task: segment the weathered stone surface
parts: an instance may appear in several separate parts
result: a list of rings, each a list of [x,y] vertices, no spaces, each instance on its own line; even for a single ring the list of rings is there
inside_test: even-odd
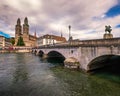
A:
[[[72,57],[68,58],[64,61],[64,65],[67,69],[68,68],[74,69],[75,67],[75,69],[78,68],[79,68],[79,62],[76,58]]]
[[[114,37],[112,36],[114,35],[105,33],[103,38],[105,39],[109,39]]]
[[[71,47],[67,45],[65,46],[66,45],[62,45],[56,46],[58,45],[46,47],[41,47],[38,49],[33,49],[39,51],[43,51],[44,54],[48,54],[49,52],[54,51],[58,52],[64,56],[66,58],[73,57],[77,59],[80,63],[80,69],[88,71],[89,70],[94,69],[88,65],[92,60],[98,57],[105,55],[120,55],[120,38],[113,38],[109,39],[102,39],[86,40],[80,40],[78,45],[78,42],[76,46],[71,46]],[[66,65],[67,67],[67,64]]]
[[[47,54],[43,54],[42,60],[43,59],[47,59],[48,57],[48,55]]]

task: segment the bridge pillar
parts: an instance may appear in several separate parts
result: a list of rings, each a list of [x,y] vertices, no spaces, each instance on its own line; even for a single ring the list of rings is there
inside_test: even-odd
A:
[[[64,67],[72,69],[78,69],[80,67],[80,63],[79,62],[76,58],[72,57],[68,57],[70,58],[65,59],[64,63]]]
[[[41,58],[46,59],[48,58],[48,55],[47,54],[43,54],[43,57]]]
[[[39,51],[36,51],[35,54],[36,55],[38,56],[39,55]]]

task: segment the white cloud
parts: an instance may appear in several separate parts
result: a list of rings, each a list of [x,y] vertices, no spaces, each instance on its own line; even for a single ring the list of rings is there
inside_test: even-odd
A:
[[[114,28],[118,23],[119,25],[120,16],[117,16],[113,18],[106,18],[106,17],[105,13],[112,7],[118,3],[118,0],[69,0],[71,1],[65,0],[19,0],[3,0],[0,4],[0,22],[1,30],[5,30],[4,31],[13,35],[14,30],[17,19],[19,17],[21,18],[22,24],[25,17],[27,16],[29,21],[30,27],[30,33],[34,32],[35,29],[37,29],[38,34],[42,35],[46,34],[53,33],[58,35],[62,29],[64,36],[68,37],[68,25],[71,25],[72,27],[72,32],[73,38],[86,39],[91,38],[89,39],[96,38],[102,38],[102,36],[104,33],[104,26],[110,24],[113,28],[113,29],[115,36],[118,36],[119,32],[119,29]],[[10,26],[8,27],[6,29],[6,26]]]
[[[27,0],[5,0],[1,2],[4,4],[10,6],[10,7],[18,10],[21,11],[25,12],[37,10],[41,7],[41,2],[42,4],[41,0],[29,0],[31,1]]]

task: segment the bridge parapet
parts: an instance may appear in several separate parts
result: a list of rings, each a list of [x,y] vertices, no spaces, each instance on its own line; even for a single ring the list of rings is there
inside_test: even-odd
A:
[[[106,47],[104,46],[109,47],[114,46],[114,47],[118,46],[116,47],[120,46],[120,38],[112,38],[110,39],[100,39],[86,40],[81,40],[77,41],[77,42],[73,40],[73,41],[66,42],[62,43],[54,44],[49,45],[51,44],[47,45],[37,47],[39,48],[44,48],[42,49],[49,48],[67,48],[72,47],[70,48],[75,47],[91,47],[89,46],[94,47],[103,47],[101,46]]]
[[[110,39],[104,39],[88,40],[82,40],[76,43],[71,41],[72,42],[68,42],[60,44],[48,45],[44,46],[40,46],[36,49],[34,49],[38,51],[42,50],[45,54],[47,54],[52,51],[54,51],[58,52],[64,56],[66,58],[74,57],[75,58],[80,62],[80,68],[86,70],[90,70],[90,68],[88,68],[89,61],[90,63],[93,59],[103,55],[116,55],[120,54],[120,38],[112,38]]]

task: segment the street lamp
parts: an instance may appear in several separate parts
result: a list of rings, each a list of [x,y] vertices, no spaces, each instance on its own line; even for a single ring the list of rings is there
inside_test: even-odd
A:
[[[69,30],[69,40],[70,42],[71,32],[71,25],[68,26]]]
[[[68,26],[69,30],[69,40],[70,42],[71,32],[71,25]]]
[[[69,41],[68,39],[69,43],[69,55],[70,53],[70,43],[71,31],[71,25],[68,26],[69,30]]]

